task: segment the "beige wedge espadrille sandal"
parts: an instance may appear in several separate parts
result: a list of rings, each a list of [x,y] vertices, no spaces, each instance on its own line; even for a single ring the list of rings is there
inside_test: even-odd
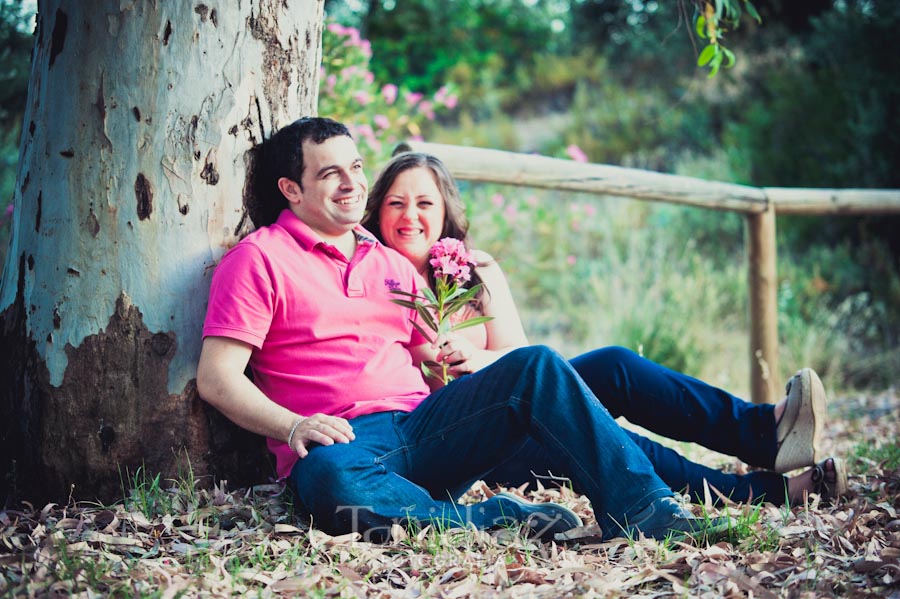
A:
[[[826,413],[826,395],[821,381],[816,373],[810,368],[804,368],[796,373],[788,382],[786,386],[787,399],[785,408],[777,427],[778,450],[776,456],[774,470],[780,473],[815,464],[821,459],[820,448]]]
[[[814,487],[813,491],[821,496],[823,500],[831,501],[848,494],[849,489],[848,485],[847,474],[841,459],[836,457],[832,457],[819,462],[814,468],[812,475],[812,480]],[[834,480],[829,482],[827,471],[827,462],[832,461],[834,472]]]

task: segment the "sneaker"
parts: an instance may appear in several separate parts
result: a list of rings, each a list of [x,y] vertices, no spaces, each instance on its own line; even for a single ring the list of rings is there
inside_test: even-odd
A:
[[[681,540],[687,537],[702,538],[708,540],[728,532],[734,525],[733,521],[728,517],[707,518],[694,516],[675,499],[670,496],[656,499],[633,518],[622,529],[622,536],[635,537],[640,534],[658,540],[670,539],[675,540]]]
[[[776,433],[778,446],[774,467],[775,471],[780,473],[815,464],[822,459],[820,448],[826,414],[826,395],[820,379],[812,369],[804,368],[792,377],[786,385],[786,403],[784,411],[777,425]]]
[[[542,541],[551,541],[555,535],[583,525],[581,518],[571,510],[561,505],[553,503],[532,503],[507,492],[501,492],[495,496],[500,504],[502,510],[515,518],[517,522],[524,523],[531,531],[531,538],[538,538]]]

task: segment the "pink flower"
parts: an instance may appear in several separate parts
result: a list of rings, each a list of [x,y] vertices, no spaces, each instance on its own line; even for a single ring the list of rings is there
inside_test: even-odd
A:
[[[575,265],[577,261],[576,257],[573,255],[568,255],[566,259],[567,264],[571,266]]]
[[[344,44],[352,46],[356,46],[360,45],[361,41],[359,30],[355,28],[351,27],[346,27],[344,30],[344,34],[348,36],[349,40]]]
[[[342,80],[346,80],[350,78],[356,74],[359,69],[359,67],[355,65],[351,65],[341,70],[340,73]]]
[[[518,216],[518,210],[516,206],[512,204],[506,206],[503,212],[504,216],[510,221],[514,221]]]
[[[395,101],[398,93],[398,89],[396,85],[392,84],[387,84],[383,86],[381,92],[383,97],[388,105],[392,105]]]
[[[448,237],[440,240],[433,245],[430,251],[430,264],[434,270],[434,274],[436,278],[448,277],[457,283],[465,283],[471,278],[471,267],[475,262],[472,255],[461,240]]]
[[[406,102],[411,106],[413,106],[421,100],[423,96],[423,94],[416,92],[408,92],[405,96]]]
[[[372,53],[371,44],[369,40],[362,40],[359,47],[363,55],[367,58],[372,58]]]
[[[345,35],[345,28],[341,24],[337,23],[329,23],[326,27],[328,31],[336,34],[337,35]]]
[[[596,208],[594,205],[590,204],[586,204],[584,207],[585,215],[589,217],[592,217],[596,215]]]
[[[567,154],[573,161],[585,163],[590,161],[587,156],[581,148],[574,144],[570,144],[572,145],[567,146],[566,151]]]
[[[362,136],[368,139],[374,139],[375,135],[373,130],[371,126],[367,124],[362,124],[356,127],[356,131]]]
[[[491,196],[491,201],[492,205],[499,209],[502,208],[505,202],[505,199],[503,195],[498,193]]]
[[[331,73],[326,79],[326,91],[332,92],[336,86],[337,80],[337,76]]]
[[[423,100],[419,105],[418,110],[421,113],[429,120],[435,120],[435,113],[433,109],[433,104],[427,100]]]
[[[525,201],[528,206],[531,207],[535,207],[538,205],[539,201],[537,197],[538,196],[532,195],[527,197]]]
[[[372,118],[375,125],[381,129],[387,129],[390,125],[390,121],[388,117],[382,114],[377,114]]]
[[[458,101],[458,96],[454,94],[446,97],[444,104],[447,108],[452,110],[457,105]]]
[[[374,75],[371,71],[365,71],[364,74],[364,79],[366,83],[370,84],[374,83],[375,76]]]
[[[358,103],[364,106],[372,102],[372,98],[368,92],[363,90],[359,90],[353,94],[353,99]]]

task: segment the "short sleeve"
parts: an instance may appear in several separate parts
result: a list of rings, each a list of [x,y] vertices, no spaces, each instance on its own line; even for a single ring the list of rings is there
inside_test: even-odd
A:
[[[227,252],[216,268],[212,278],[208,307],[203,329],[203,337],[216,336],[232,338],[249,344],[259,349],[264,343],[273,319],[275,296],[272,272],[269,261],[258,247],[249,243],[241,243]]]

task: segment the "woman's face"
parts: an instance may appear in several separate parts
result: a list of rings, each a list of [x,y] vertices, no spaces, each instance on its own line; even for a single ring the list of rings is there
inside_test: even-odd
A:
[[[424,167],[418,167],[404,171],[397,177],[387,193],[380,209],[380,225],[382,237],[387,245],[401,253],[419,269],[423,268],[428,258],[430,248],[438,239],[443,228],[445,215],[445,204],[432,171]]]

